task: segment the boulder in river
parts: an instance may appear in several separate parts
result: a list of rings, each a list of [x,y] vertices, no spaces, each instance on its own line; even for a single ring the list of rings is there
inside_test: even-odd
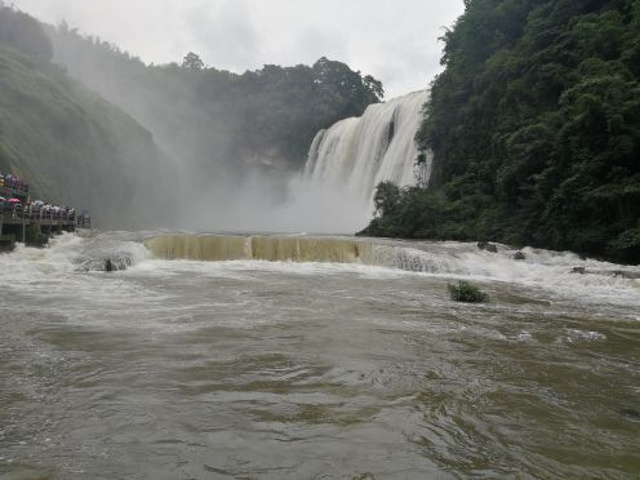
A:
[[[484,250],[493,253],[497,253],[498,249],[497,249],[496,245],[490,243],[486,241],[481,241],[477,243],[477,247],[482,250]]]

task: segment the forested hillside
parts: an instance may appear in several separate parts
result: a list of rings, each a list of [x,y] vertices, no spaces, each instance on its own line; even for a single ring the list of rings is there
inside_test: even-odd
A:
[[[160,208],[161,201],[166,195],[157,189],[162,183],[159,173],[167,170],[167,162],[157,148],[150,133],[119,109],[109,104],[64,73],[62,69],[50,62],[53,46],[38,22],[29,16],[0,5],[0,172],[19,174],[32,186],[32,195],[50,202],[90,209],[96,226],[103,228],[130,228],[147,226],[158,221],[168,212]]]
[[[257,166],[280,170],[284,169],[295,170],[303,166],[311,142],[317,131],[345,117],[361,115],[368,105],[379,101],[383,95],[382,85],[375,79],[353,71],[345,64],[322,58],[312,66],[299,65],[291,67],[268,65],[261,69],[238,74],[206,66],[197,54],[191,53],[178,63],[163,65],[148,65],[111,44],[96,38],[84,36],[64,24],[49,30],[54,46],[55,61],[67,67],[70,73],[111,101],[122,107],[153,132],[156,139],[162,147],[185,166],[185,174],[192,170],[198,177],[215,177]]]
[[[436,156],[431,188],[401,191],[389,184],[377,191],[378,215],[366,233],[393,236],[470,240],[489,239],[508,243],[571,250],[624,262],[640,263],[640,0],[468,0],[465,13],[444,36],[443,73],[434,81],[424,123],[417,137],[422,153],[431,148]]]

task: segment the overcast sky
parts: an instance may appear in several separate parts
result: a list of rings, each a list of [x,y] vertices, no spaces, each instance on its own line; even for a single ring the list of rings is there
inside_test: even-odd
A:
[[[181,60],[190,50],[198,53],[209,66],[241,72],[262,67],[266,63],[288,66],[300,63],[311,64],[321,56],[347,63],[353,68],[382,80],[389,98],[426,87],[440,69],[439,62],[442,44],[437,40],[464,10],[462,0],[12,0],[16,7],[50,23],[58,23],[64,20],[84,33],[98,36],[119,46],[147,62],[163,63]]]

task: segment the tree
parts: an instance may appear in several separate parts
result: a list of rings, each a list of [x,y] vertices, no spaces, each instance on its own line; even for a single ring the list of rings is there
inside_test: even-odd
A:
[[[367,75],[363,78],[363,82],[366,89],[375,94],[378,100],[382,100],[385,94],[382,82],[376,79],[372,75]]]
[[[377,214],[381,216],[390,215],[397,207],[400,202],[402,195],[401,189],[397,185],[389,181],[384,182],[380,182],[377,186],[374,198],[374,203]]]
[[[203,70],[205,66],[203,60],[198,55],[193,52],[189,52],[184,58],[181,67],[188,70],[193,71],[198,71]]]

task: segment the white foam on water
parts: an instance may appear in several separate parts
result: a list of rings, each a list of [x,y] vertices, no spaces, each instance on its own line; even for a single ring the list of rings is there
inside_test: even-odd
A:
[[[293,261],[268,262],[251,260],[225,261],[208,264],[190,261],[177,261],[166,263],[151,261],[140,263],[135,270],[154,276],[154,269],[161,269],[164,275],[188,272],[204,276],[217,276],[241,280],[251,276],[253,272],[268,271],[293,275],[336,275],[347,274],[383,280],[391,280],[408,275],[426,275],[451,279],[465,279],[486,283],[502,283],[542,290],[544,299],[553,300],[571,299],[587,304],[640,306],[640,280],[615,276],[611,273],[622,270],[632,275],[640,273],[640,267],[626,267],[593,260],[582,261],[576,254],[526,248],[522,251],[525,255],[525,260],[514,260],[516,251],[503,245],[497,245],[497,253],[480,250],[475,244],[450,242],[406,242],[372,239],[363,239],[363,249],[372,253],[354,259],[352,263],[297,263]],[[351,237],[331,237],[336,244],[354,244],[355,240]],[[572,273],[575,267],[585,268],[585,274]],[[334,243],[330,241],[326,246],[329,250]],[[332,259],[328,249],[326,259]],[[276,244],[279,237],[273,237]]]
[[[175,275],[194,274],[204,277],[216,277],[240,280],[248,280],[252,278],[251,273],[271,273],[301,276],[317,276],[354,274],[362,277],[383,280],[409,276],[412,272],[405,271],[382,266],[344,263],[334,263],[279,261],[275,262],[256,260],[242,260],[211,262],[205,262],[186,260],[153,260],[143,261],[134,267],[125,275],[134,276]]]
[[[148,253],[141,243],[108,239],[108,244],[117,245],[115,249],[100,244],[100,240],[96,238],[84,238],[71,234],[64,234],[52,239],[48,247],[41,249],[29,248],[19,243],[13,252],[0,255],[0,281],[3,285],[2,297],[7,299],[6,303],[8,307],[21,307],[14,302],[19,298],[29,302],[23,308],[45,308],[47,312],[61,315],[70,319],[83,317],[90,318],[93,312],[108,311],[115,312],[122,308],[134,309],[148,309],[163,297],[156,292],[152,292],[142,286],[127,281],[118,274],[122,272],[85,271],[85,263],[94,261],[99,265],[104,263],[102,255],[114,256],[118,254],[125,255],[133,263],[147,257]]]
[[[390,282],[420,277],[442,278],[442,282],[459,279],[468,279],[499,292],[502,284],[524,287],[527,297],[568,305],[583,305],[594,316],[612,319],[621,311],[621,318],[640,320],[637,312],[640,307],[640,280],[614,276],[610,272],[623,271],[633,274],[640,272],[640,267],[626,267],[593,260],[581,260],[574,254],[524,248],[526,259],[519,261],[512,259],[515,251],[499,244],[497,254],[479,250],[475,244],[450,242],[397,242],[372,240],[371,265],[356,263],[306,263],[245,260],[210,262],[153,259],[142,243],[135,241],[136,236],[110,233],[87,238],[67,234],[54,238],[47,249],[33,249],[19,245],[13,253],[0,255],[0,282],[5,285],[2,297],[10,298],[12,292],[33,297],[33,302],[45,304],[50,311],[63,313],[73,320],[80,322],[91,316],[91,311],[109,311],[106,317],[114,318],[125,316],[127,309],[141,317],[156,315],[163,322],[169,322],[172,313],[167,314],[161,304],[172,299],[175,294],[165,287],[166,281],[173,277],[185,288],[199,288],[202,281],[225,280],[243,282],[245,289],[280,277],[278,281],[295,281],[295,277],[318,277],[329,281],[332,276]],[[107,273],[82,269],[88,264],[100,265],[105,258],[128,258],[132,266],[124,271]],[[209,298],[202,302],[193,302],[193,309],[174,313],[188,316],[199,309],[225,307],[227,300]],[[574,267],[585,268],[585,274],[570,273]],[[445,302],[446,293],[431,301]],[[74,305],[74,313],[68,313],[69,305]]]
[[[567,335],[565,339],[568,343],[581,342],[590,342],[601,341],[606,340],[606,335],[598,332],[592,331],[587,331],[575,329],[570,329],[567,331]]]
[[[446,242],[436,243],[417,242],[411,247],[385,245],[374,247],[374,263],[410,271],[454,278],[506,283],[538,288],[542,289],[552,296],[573,298],[585,303],[596,303],[634,305],[640,306],[640,280],[617,275],[614,272],[626,272],[633,275],[640,275],[640,267],[622,266],[595,260],[581,260],[577,255],[567,252],[557,252],[528,248],[521,250],[525,255],[525,260],[517,260],[513,258],[516,251],[500,245],[497,254],[478,249],[475,244]],[[575,267],[585,268],[585,273],[581,274],[572,272]]]
[[[533,337],[532,335],[529,331],[523,330],[517,335],[517,340],[521,342],[528,343],[533,342]]]

